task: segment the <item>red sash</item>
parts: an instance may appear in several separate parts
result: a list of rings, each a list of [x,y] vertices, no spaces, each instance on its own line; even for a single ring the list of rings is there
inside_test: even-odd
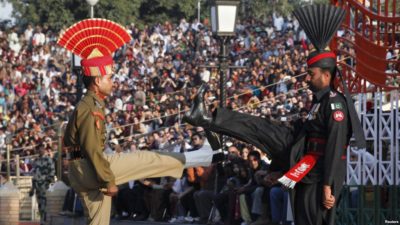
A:
[[[307,147],[308,151],[303,158],[286,173],[280,178],[278,180],[281,184],[288,188],[294,188],[295,184],[297,183],[307,175],[315,165],[320,156],[324,154],[326,140],[318,138],[309,138]],[[346,159],[346,155],[342,155],[342,160]],[[346,145],[343,149],[347,149]]]
[[[308,174],[315,165],[318,159],[324,153],[325,149],[326,140],[321,138],[309,138],[307,141],[307,149],[308,151],[302,159],[285,174],[285,175],[278,179],[280,183],[288,188],[294,188],[295,184],[299,182],[307,174]]]
[[[278,179],[279,182],[283,185],[289,188],[294,188],[295,184],[301,180],[306,174],[308,174],[315,165],[320,155],[313,152],[313,153],[306,154],[299,162],[288,171],[285,175]]]

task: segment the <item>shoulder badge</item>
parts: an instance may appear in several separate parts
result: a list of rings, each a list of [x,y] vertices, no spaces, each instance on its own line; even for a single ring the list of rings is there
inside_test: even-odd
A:
[[[95,124],[97,129],[100,129],[101,128],[100,124],[100,120],[104,121],[105,119],[104,115],[102,113],[95,111],[93,112],[92,113],[92,114],[95,118]]]
[[[330,91],[330,96],[331,98],[336,97],[337,93],[332,91]]]
[[[334,103],[331,103],[331,109],[334,110],[338,109],[339,110],[343,109],[343,107],[342,103],[338,102]]]
[[[344,120],[344,116],[345,117],[343,112],[339,110],[337,112],[336,110],[333,114],[333,119],[338,122],[340,122]]]

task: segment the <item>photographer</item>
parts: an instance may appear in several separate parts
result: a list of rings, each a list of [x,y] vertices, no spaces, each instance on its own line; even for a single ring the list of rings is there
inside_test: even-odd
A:
[[[226,185],[222,188],[221,192],[216,195],[214,199],[214,203],[220,214],[221,218],[221,223],[225,224],[230,225],[240,224],[240,212],[239,197],[236,192],[239,188],[248,182],[249,178],[248,168],[245,161],[239,157],[231,157],[231,160],[226,163],[224,167],[224,172],[226,179],[227,177]]]

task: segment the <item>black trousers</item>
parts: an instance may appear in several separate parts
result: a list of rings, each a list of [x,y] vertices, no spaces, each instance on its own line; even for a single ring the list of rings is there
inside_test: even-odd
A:
[[[336,202],[334,207],[328,210],[323,207],[322,202],[322,189],[323,185],[320,183],[306,184],[302,183],[298,183],[295,188],[294,215],[296,225],[335,225],[335,219],[336,207],[338,204],[339,198],[339,194],[335,195]]]
[[[217,108],[213,114],[213,121],[210,127],[206,127],[206,129],[235,138],[253,145],[265,152],[270,158],[282,161],[283,160],[288,160],[291,145],[294,139],[293,130],[287,127],[278,124],[267,119],[233,111],[222,108]]]
[[[301,182],[296,184],[295,188],[294,197],[294,209],[295,213],[294,216],[296,225],[335,225],[336,208],[339,204],[340,198],[340,194],[345,180],[346,174],[346,160],[342,160],[335,170],[336,172],[335,178],[331,186],[332,192],[335,198],[335,203],[334,207],[328,210],[324,208],[322,204],[323,188],[323,182],[318,182],[306,184]]]

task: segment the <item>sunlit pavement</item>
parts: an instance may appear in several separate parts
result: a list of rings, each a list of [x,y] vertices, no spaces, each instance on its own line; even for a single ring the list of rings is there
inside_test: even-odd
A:
[[[66,217],[62,216],[58,216],[50,219],[50,225],[86,225],[85,221],[82,217],[76,218]],[[171,224],[173,223],[163,222],[157,222],[143,221],[139,221],[121,220],[111,219],[110,224],[111,225],[132,225],[130,224],[139,225],[164,225]],[[38,222],[20,222],[20,225],[40,225],[40,223]],[[190,223],[179,223],[180,225],[198,225],[200,224]],[[178,223],[174,223],[174,224],[178,224]]]

